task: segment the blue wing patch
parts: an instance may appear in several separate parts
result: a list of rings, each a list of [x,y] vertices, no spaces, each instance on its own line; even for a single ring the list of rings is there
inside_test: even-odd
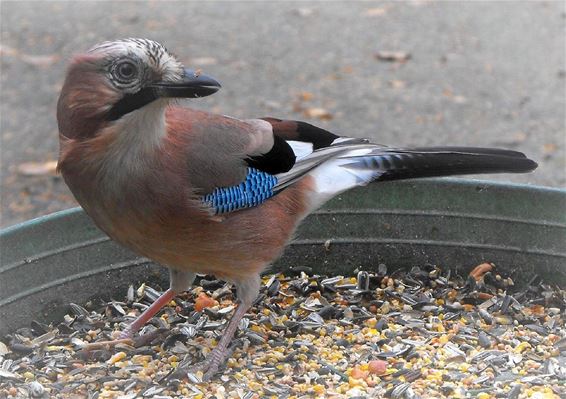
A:
[[[211,193],[203,197],[203,202],[210,206],[215,210],[215,214],[221,214],[256,206],[264,202],[274,195],[273,188],[279,180],[274,176],[253,168],[248,168],[248,172],[245,181],[236,186],[217,188]]]

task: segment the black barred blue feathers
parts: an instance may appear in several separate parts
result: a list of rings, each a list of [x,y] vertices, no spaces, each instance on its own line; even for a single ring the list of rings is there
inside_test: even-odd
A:
[[[248,172],[245,181],[238,185],[229,187],[217,188],[211,193],[204,196],[202,200],[206,204],[210,206],[214,209],[215,214],[222,214],[246,208],[258,206],[274,195],[273,189],[279,180],[274,176],[253,168],[248,168]]]

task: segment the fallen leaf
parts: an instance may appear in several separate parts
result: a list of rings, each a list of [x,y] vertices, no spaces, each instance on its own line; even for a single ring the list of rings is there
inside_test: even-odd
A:
[[[313,118],[317,118],[323,120],[331,120],[333,117],[331,113],[325,109],[323,108],[308,108],[303,111],[303,112],[306,117]]]
[[[23,53],[16,49],[5,45],[0,45],[0,55],[7,56],[11,56],[17,58],[26,63],[31,65],[43,67],[50,66],[56,62],[61,58],[57,55],[37,55],[27,54]]]
[[[543,151],[545,154],[549,154],[554,153],[557,149],[557,145],[553,143],[547,143],[543,145]]]
[[[514,139],[518,142],[524,142],[526,140],[527,136],[527,134],[523,132],[519,132],[514,135]]]
[[[453,97],[453,101],[458,104],[462,104],[467,102],[467,100],[464,96],[458,95]]]
[[[304,111],[305,110],[301,103],[298,101],[292,103],[292,108],[293,112],[299,113]]]
[[[301,17],[307,17],[313,14],[314,10],[310,8],[303,7],[294,10],[295,14],[299,15]]]
[[[314,94],[311,93],[306,91],[304,91],[299,94],[299,96],[300,100],[305,101],[309,101],[313,99],[314,98]]]
[[[24,62],[31,65],[42,67],[46,67],[51,65],[55,63],[59,60],[59,56],[53,55],[33,55],[21,54],[20,59]]]
[[[398,89],[402,89],[406,87],[406,82],[401,80],[393,80],[389,82],[392,88]]]
[[[371,9],[367,9],[364,13],[364,15],[372,17],[378,16],[382,16],[386,14],[387,10],[388,9],[382,8],[369,8]]]
[[[57,161],[47,161],[42,163],[38,162],[28,162],[20,164],[17,168],[18,173],[28,176],[32,176],[55,175],[56,173]]]
[[[344,73],[348,74],[353,73],[354,69],[352,66],[348,65],[341,68],[341,72]]]
[[[278,110],[282,108],[281,103],[274,101],[268,100],[266,100],[262,102],[262,105],[271,110]]]
[[[375,53],[375,58],[381,61],[394,62],[398,62],[403,63],[407,61],[411,58],[411,54],[407,52],[399,51],[379,51]]]
[[[212,57],[197,57],[191,59],[191,64],[194,65],[204,66],[209,65],[216,65],[217,63],[217,59]]]

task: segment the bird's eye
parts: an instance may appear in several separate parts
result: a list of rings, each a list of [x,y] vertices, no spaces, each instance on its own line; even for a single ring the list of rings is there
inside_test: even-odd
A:
[[[114,69],[114,76],[117,81],[121,83],[128,83],[135,79],[138,75],[138,71],[137,66],[133,63],[129,61],[123,61],[116,65]]]

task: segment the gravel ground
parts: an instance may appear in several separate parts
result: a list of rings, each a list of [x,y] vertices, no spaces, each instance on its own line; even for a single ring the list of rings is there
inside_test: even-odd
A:
[[[0,131],[2,143],[1,227],[76,205],[64,183],[52,172],[58,149],[55,106],[69,56],[100,41],[131,36],[147,37],[163,42],[189,66],[199,68],[221,81],[224,88],[214,96],[191,103],[198,107],[240,117],[273,116],[306,120],[342,134],[370,137],[378,143],[402,145],[461,145],[500,146],[524,151],[541,164],[534,174],[515,176],[494,176],[490,179],[559,187],[566,186],[565,139],[565,6],[563,2],[363,2],[310,3],[306,2],[148,2],[1,2],[1,114]],[[377,59],[379,52],[395,52],[392,60]]]

